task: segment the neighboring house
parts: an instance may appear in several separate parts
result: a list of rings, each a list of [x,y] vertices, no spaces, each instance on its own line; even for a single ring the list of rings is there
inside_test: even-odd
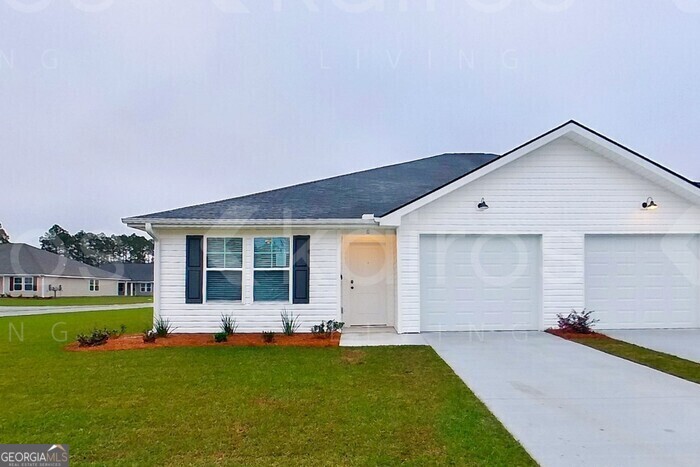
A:
[[[103,296],[117,295],[117,289],[119,281],[124,281],[123,277],[107,272],[95,267],[22,243],[0,244],[0,295],[15,297],[44,297]]]
[[[168,319],[182,332],[215,332],[222,314],[233,314],[243,331],[278,329],[283,308],[300,316],[303,329],[321,320],[338,319],[350,326],[392,326],[399,332],[487,330],[540,330],[556,325],[557,314],[585,308],[595,310],[601,328],[694,328],[700,326],[699,250],[700,224],[700,189],[697,184],[572,120],[500,156],[493,154],[447,154],[232,199],[124,219],[125,224],[145,231],[155,238],[155,313]]]
[[[126,278],[127,280],[118,282],[118,295],[135,296],[153,296],[154,274],[153,263],[108,263],[100,266],[101,269]]]

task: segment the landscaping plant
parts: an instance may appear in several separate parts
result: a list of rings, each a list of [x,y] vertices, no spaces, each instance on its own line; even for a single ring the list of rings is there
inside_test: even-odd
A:
[[[156,342],[157,334],[154,330],[150,329],[148,329],[143,332],[143,342],[148,343],[154,343]]]
[[[559,329],[565,332],[581,334],[590,334],[594,332],[592,328],[595,323],[599,322],[599,320],[592,318],[593,310],[588,311],[584,308],[580,313],[573,309],[567,316],[561,314],[557,314]]]
[[[285,308],[281,315],[283,334],[290,336],[296,332],[300,325],[299,320],[299,316],[294,316],[293,312],[290,312]]]
[[[336,332],[341,332],[345,322],[340,322],[333,320],[329,320],[316,325],[312,326],[311,331],[314,336],[319,337],[324,337],[329,338]]]
[[[263,331],[262,334],[262,338],[265,343],[270,343],[274,342],[275,335],[275,331]]]
[[[114,331],[109,331],[106,327],[102,329],[94,328],[92,332],[88,334],[84,334],[82,333],[77,335],[76,339],[80,347],[91,347],[95,346],[104,345],[108,340]]]
[[[221,332],[226,335],[233,335],[237,330],[238,324],[234,318],[230,315],[225,315],[221,314],[221,322],[220,326]]]
[[[155,322],[154,329],[158,337],[166,337],[171,334],[174,330],[170,321],[162,317],[158,317]]]
[[[215,342],[220,343],[226,342],[229,334],[228,334],[225,332],[220,332],[215,334],[214,333],[214,338]]]

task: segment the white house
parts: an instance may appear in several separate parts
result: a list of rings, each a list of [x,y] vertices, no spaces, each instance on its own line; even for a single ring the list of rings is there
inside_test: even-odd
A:
[[[556,314],[586,308],[595,310],[601,328],[700,328],[700,186],[692,181],[572,120],[500,156],[491,154],[447,154],[237,198],[125,219],[127,225],[148,232],[155,240],[155,313],[170,320],[182,332],[212,332],[218,328],[221,314],[233,314],[244,332],[279,328],[279,313],[285,309],[299,315],[305,327],[330,318],[344,321],[350,326],[390,326],[400,333],[477,330],[541,330],[556,324]]]

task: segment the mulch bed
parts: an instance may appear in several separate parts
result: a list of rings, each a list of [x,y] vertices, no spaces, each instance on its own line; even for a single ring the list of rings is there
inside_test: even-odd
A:
[[[544,331],[567,340],[590,339],[610,339],[606,335],[594,332],[587,334],[570,332],[566,332],[559,329],[549,328]]]
[[[273,343],[267,343],[263,341],[261,333],[242,333],[229,336],[226,342],[216,343],[212,334],[172,334],[166,338],[157,338],[154,343],[144,343],[142,334],[129,334],[111,338],[103,345],[91,347],[79,347],[77,342],[66,345],[66,350],[73,351],[106,351],[155,348],[164,347],[193,347],[216,346],[285,346],[308,347],[338,347],[341,335],[337,333],[330,338],[317,337],[309,333],[301,333],[288,336],[281,334],[275,335]]]

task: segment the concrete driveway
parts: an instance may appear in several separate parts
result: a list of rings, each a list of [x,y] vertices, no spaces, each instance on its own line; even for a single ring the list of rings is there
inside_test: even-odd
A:
[[[617,339],[643,347],[662,352],[700,363],[700,329],[661,329],[657,330],[632,330],[600,331],[613,338]]]
[[[432,333],[424,335],[427,341],[501,421],[539,463],[545,466],[591,465],[602,466],[648,466],[696,465],[700,456],[700,385],[677,378],[541,332],[493,333]]]

